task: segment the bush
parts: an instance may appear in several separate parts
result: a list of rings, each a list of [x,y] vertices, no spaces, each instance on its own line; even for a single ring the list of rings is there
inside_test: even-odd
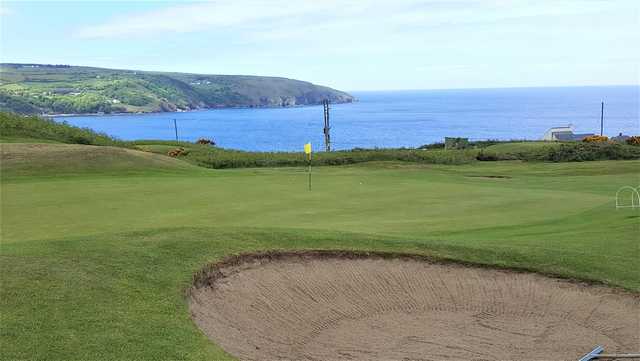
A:
[[[592,135],[594,136],[589,136],[584,138],[582,141],[586,143],[601,143],[606,142],[609,140],[607,136],[606,136]]]
[[[188,154],[189,152],[184,149],[186,148],[180,147],[179,147],[168,152],[167,155],[171,157],[175,157],[184,156]]]
[[[636,159],[640,159],[640,150],[639,148],[617,143],[577,143],[573,144],[563,144],[558,147],[549,149],[547,154],[543,159],[554,162],[575,161],[613,160]]]
[[[209,139],[203,138],[201,138],[196,141],[196,144],[206,145],[210,145],[215,146],[215,142]]]
[[[632,136],[625,140],[628,145],[635,146],[640,146],[640,136]]]
[[[313,166],[326,165],[346,165],[372,161],[400,161],[435,164],[461,164],[473,162],[477,152],[473,150],[457,151],[406,149],[360,149],[344,151],[324,152],[313,153],[312,162]],[[249,152],[211,147],[203,147],[185,144],[185,153],[178,154],[188,161],[207,168],[228,168],[261,167],[307,166],[307,159],[304,153],[300,152]]]
[[[443,149],[445,148],[445,144],[441,142],[435,142],[437,143],[427,144],[423,145],[418,148],[419,149],[431,150],[434,149]]]

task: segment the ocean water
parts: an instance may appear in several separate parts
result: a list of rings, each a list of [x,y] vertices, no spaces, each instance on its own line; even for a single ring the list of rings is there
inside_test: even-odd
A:
[[[388,147],[414,147],[443,140],[444,136],[467,137],[473,140],[498,139],[502,140],[523,139],[540,139],[548,128],[573,124],[577,133],[599,133],[601,100],[605,102],[604,115],[604,135],[640,134],[640,118],[639,114],[640,86],[608,86],[603,87],[572,87],[399,91],[351,92],[359,101],[351,104],[332,104],[330,116],[333,149]],[[271,151],[284,151],[301,150],[304,143],[311,142],[318,151],[323,147],[323,106],[308,107],[256,109],[222,109],[175,113],[163,113],[131,115],[58,117],[56,120],[100,131],[124,140],[147,139],[175,139],[173,120],[177,122],[179,139],[192,141],[202,137],[215,140],[219,146],[244,150]]]

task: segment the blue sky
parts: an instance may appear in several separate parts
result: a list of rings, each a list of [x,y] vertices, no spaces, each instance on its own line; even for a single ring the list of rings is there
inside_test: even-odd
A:
[[[640,83],[640,0],[539,0],[535,1],[479,0],[224,0],[204,2],[117,1],[107,2],[2,1],[0,6],[0,61],[5,62],[54,63],[132,69],[221,74],[244,74],[281,76],[305,80],[346,90],[416,89],[628,84]]]

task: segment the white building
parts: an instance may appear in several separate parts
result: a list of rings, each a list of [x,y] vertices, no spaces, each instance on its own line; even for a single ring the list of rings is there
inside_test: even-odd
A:
[[[544,135],[542,139],[546,141],[579,141],[585,138],[594,134],[575,134],[573,126],[570,124],[563,127],[558,127],[550,128]]]
[[[570,123],[568,126],[560,127],[554,127],[549,129],[544,135],[542,139],[546,141],[556,141],[567,136],[573,135],[574,128]]]

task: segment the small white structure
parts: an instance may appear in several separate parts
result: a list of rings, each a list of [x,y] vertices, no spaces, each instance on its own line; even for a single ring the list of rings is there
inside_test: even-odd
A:
[[[583,134],[575,134],[573,127],[570,123],[568,126],[562,127],[555,127],[548,130],[543,136],[543,140],[548,141],[580,141],[587,137],[595,135],[591,133]]]
[[[637,189],[631,186],[622,186],[616,193],[616,209],[623,208],[640,208],[640,186]]]
[[[568,136],[572,136],[574,131],[574,127],[570,124],[563,127],[554,127],[549,129],[544,135],[542,139],[546,141],[555,141],[559,140]]]

